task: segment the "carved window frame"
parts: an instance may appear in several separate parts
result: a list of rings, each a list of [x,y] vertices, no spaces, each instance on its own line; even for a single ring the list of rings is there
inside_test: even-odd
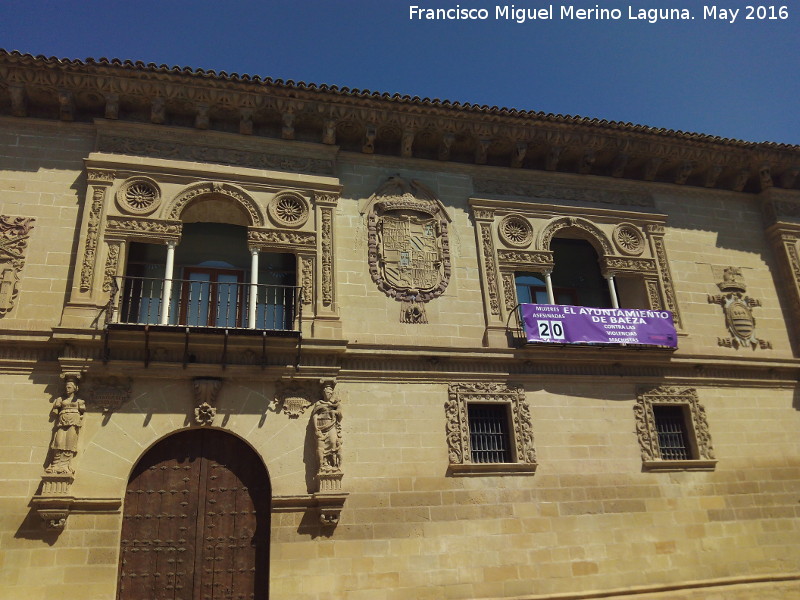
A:
[[[480,274],[485,299],[484,308],[488,340],[496,340],[489,345],[505,343],[508,322],[518,303],[515,281],[516,273],[552,273],[555,265],[549,241],[562,230],[577,231],[595,247],[603,275],[641,278],[646,304],[643,308],[672,311],[677,331],[682,330],[682,321],[664,240],[666,216],[647,212],[579,208],[546,203],[540,204],[527,198],[525,202],[475,197],[469,199],[475,225]],[[524,236],[525,244],[509,244],[502,230],[509,219],[525,227],[531,225],[532,235]],[[557,197],[558,190],[554,187],[546,192]]]
[[[449,466],[448,471],[450,475],[464,475],[533,474],[537,466],[532,429],[531,415],[523,387],[511,386],[501,383],[470,382],[449,384],[448,399],[445,404],[446,426],[446,436],[448,447]],[[473,463],[471,458],[470,435],[468,408],[469,404],[503,404],[508,407],[509,421],[509,444],[512,455],[512,462],[496,463]]]
[[[141,242],[154,244],[179,243],[182,233],[182,212],[196,197],[215,194],[235,203],[248,216],[247,243],[251,250],[294,254],[297,266],[296,285],[303,286],[302,305],[302,322],[310,327],[311,321],[323,320],[335,330],[339,316],[336,289],[335,246],[335,212],[341,188],[334,178],[322,183],[301,175],[293,188],[287,189],[284,182],[268,173],[257,181],[241,177],[241,183],[215,179],[224,174],[211,164],[196,169],[182,164],[180,175],[162,172],[148,161],[137,162],[135,172],[128,156],[96,156],[87,163],[87,202],[91,208],[85,213],[82,229],[83,254],[68,305],[90,302],[101,308],[106,306],[114,278],[124,274],[130,242]],[[157,202],[145,212],[137,214],[119,200],[130,183],[146,182],[156,190]],[[295,200],[300,210],[299,218],[288,224],[276,223],[270,211],[277,200],[287,197]]]
[[[639,390],[634,408],[637,438],[640,447],[643,469],[649,471],[702,470],[713,470],[717,462],[715,455],[709,430],[705,408],[699,401],[695,388],[688,388],[664,386]],[[678,406],[683,408],[688,440],[693,456],[691,460],[662,460],[653,406]]]

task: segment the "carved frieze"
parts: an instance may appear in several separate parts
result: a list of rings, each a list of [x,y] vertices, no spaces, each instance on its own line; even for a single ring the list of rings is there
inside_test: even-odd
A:
[[[452,466],[472,464],[468,412],[468,404],[473,403],[485,404],[498,403],[508,404],[512,437],[510,443],[514,449],[513,462],[534,465],[536,461],[530,411],[523,388],[499,383],[478,382],[450,383],[448,390],[448,398],[445,404],[446,426],[446,437],[449,461]]]
[[[106,220],[106,235],[124,239],[135,238],[173,240],[181,236],[182,226],[180,221],[161,220],[136,217],[121,217],[109,216]]]
[[[500,249],[497,253],[498,260],[503,267],[538,268],[553,269],[554,261],[552,252],[536,251],[520,251],[504,250]]]
[[[447,287],[451,274],[448,222],[442,206],[431,191],[417,181],[408,181],[398,177],[392,177],[371,197],[368,219],[369,266],[371,277],[381,291],[390,297],[402,302],[425,303],[441,295]]]
[[[328,175],[334,173],[333,161],[265,153],[256,151],[184,144],[176,142],[105,135],[99,135],[98,149],[102,152],[178,160],[238,166],[303,173]]]
[[[761,301],[745,295],[746,287],[741,269],[729,265],[729,267],[715,269],[718,280],[717,285],[722,294],[708,295],[708,302],[720,305],[723,309],[725,317],[725,324],[731,334],[731,338],[717,338],[720,346],[737,348],[742,347],[754,348],[759,347],[765,349],[771,348],[771,343],[756,337],[755,333],[756,321],[752,313],[752,308],[761,306]]]
[[[30,233],[34,226],[35,219],[28,217],[16,217],[0,215],[0,318],[8,313],[14,306],[18,293],[19,275],[25,265],[25,257]]]
[[[476,192],[497,195],[518,197],[562,200],[624,206],[641,207],[655,207],[654,199],[649,194],[626,191],[571,187],[556,185],[545,185],[518,181],[478,179],[474,181],[474,188]]]
[[[316,236],[313,232],[304,232],[280,230],[276,230],[258,229],[250,228],[247,235],[248,239],[248,246],[253,247],[259,247],[263,249],[275,248],[279,247],[292,248],[302,247],[310,249],[315,248]]]
[[[641,274],[652,273],[657,273],[656,262],[654,259],[646,258],[635,258],[610,256],[604,257],[601,261],[603,271],[635,273]]]

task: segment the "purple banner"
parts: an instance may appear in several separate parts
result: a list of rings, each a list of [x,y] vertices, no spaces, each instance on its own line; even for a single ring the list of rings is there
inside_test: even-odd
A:
[[[606,309],[565,305],[521,304],[521,313],[528,343],[558,343],[562,344],[579,343],[650,345],[677,347],[677,336],[671,312],[642,309]]]

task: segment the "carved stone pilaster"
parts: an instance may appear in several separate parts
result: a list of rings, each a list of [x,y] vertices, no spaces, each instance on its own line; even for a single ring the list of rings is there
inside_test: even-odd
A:
[[[25,254],[27,249],[30,233],[34,226],[34,218],[26,217],[15,217],[0,215],[0,317],[4,316],[13,309],[18,293],[19,276],[25,264]]]
[[[104,271],[102,290],[105,292],[111,292],[114,277],[118,275],[119,271],[120,253],[123,242],[115,241],[108,242],[108,249]]]
[[[682,323],[674,286],[673,280],[664,242],[664,229],[663,225],[647,225],[646,229],[651,247],[651,251],[656,260],[661,286],[661,290],[664,300],[665,308],[672,312],[674,321],[677,327],[682,327]]]
[[[100,238],[101,219],[107,188],[105,185],[94,185],[90,187],[92,199],[88,217],[85,245],[80,277],[80,291],[85,292],[91,291],[93,277],[97,254],[98,243]]]
[[[485,279],[489,302],[490,314],[500,316],[499,294],[497,280],[497,267],[495,259],[495,251],[494,244],[491,233],[491,226],[485,223],[479,224]]]
[[[322,303],[324,307],[330,308],[334,301],[333,268],[333,210],[326,207],[321,209],[320,261],[321,265],[322,297]]]
[[[517,304],[516,291],[515,287],[514,274],[511,272],[502,272],[503,294],[506,311],[510,313]]]

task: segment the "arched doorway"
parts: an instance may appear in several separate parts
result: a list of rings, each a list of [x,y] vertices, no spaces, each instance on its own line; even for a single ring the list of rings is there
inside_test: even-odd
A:
[[[149,599],[169,600],[268,599],[269,542],[271,491],[268,474],[261,460],[249,446],[231,434],[214,429],[192,429],[172,435],[153,446],[141,459],[131,474],[124,502],[118,593],[118,600]]]

